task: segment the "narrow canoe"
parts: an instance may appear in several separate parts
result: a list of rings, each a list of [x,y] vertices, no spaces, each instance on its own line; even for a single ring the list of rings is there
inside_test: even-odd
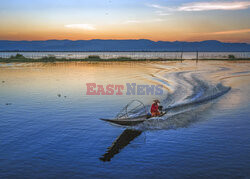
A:
[[[121,125],[124,126],[133,126],[143,122],[151,118],[154,118],[149,115],[142,115],[144,116],[140,116],[132,118],[128,118],[114,119],[105,119],[101,118],[101,120],[115,124]],[[163,113],[159,116],[157,117],[160,117],[166,114],[166,112]]]
[[[113,119],[105,119],[101,118],[101,120],[112,123],[125,126],[133,126],[143,122],[147,119],[151,117],[147,115],[142,115],[144,116],[140,116],[133,118],[129,118]]]

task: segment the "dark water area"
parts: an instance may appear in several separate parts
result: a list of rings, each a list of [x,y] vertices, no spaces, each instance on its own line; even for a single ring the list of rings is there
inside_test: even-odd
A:
[[[26,63],[0,64],[0,178],[139,178],[250,178],[250,172],[250,102],[250,63],[246,61],[204,61],[196,63],[195,61],[177,62],[120,62],[92,63],[77,62],[63,63]],[[99,118],[113,118],[127,103],[135,99],[142,101],[148,110],[153,99],[159,99],[164,108],[168,110],[167,114],[161,117],[153,118],[135,126],[129,127],[123,127],[104,122]],[[87,95],[86,83],[94,83],[105,86],[109,84],[122,85],[136,83],[136,85],[161,85],[163,90],[162,95],[126,95],[126,88],[122,95]]]

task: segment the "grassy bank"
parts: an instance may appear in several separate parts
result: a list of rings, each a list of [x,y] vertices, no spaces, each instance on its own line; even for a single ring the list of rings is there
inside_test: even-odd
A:
[[[138,61],[181,61],[184,59],[165,59],[161,58],[153,59],[135,59],[127,57],[122,57],[106,59],[103,59],[98,56],[88,56],[87,58],[79,59],[71,59],[61,58],[57,58],[54,56],[48,56],[40,58],[37,59],[24,57],[23,55],[19,54],[15,55],[17,56],[12,56],[8,58],[0,58],[0,62],[6,63],[19,62],[75,62],[79,61],[94,62],[115,62]],[[250,60],[250,58],[239,59],[234,57],[233,55],[229,55],[227,59],[199,59],[200,61],[209,60]]]
[[[31,58],[27,58],[20,54],[15,55],[17,56],[12,56],[8,58],[0,58],[0,62],[10,63],[11,62],[66,62],[77,61],[96,62],[100,62],[125,61],[168,61],[179,60],[177,59],[160,59],[162,58],[156,59],[134,59],[126,57],[122,57],[106,59],[103,59],[98,56],[89,56],[86,58],[75,59],[57,58],[53,56],[48,56],[36,59]]]

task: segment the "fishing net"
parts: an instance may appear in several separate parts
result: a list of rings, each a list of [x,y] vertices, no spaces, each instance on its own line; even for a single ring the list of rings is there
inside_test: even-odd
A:
[[[130,102],[117,114],[116,119],[128,118],[139,117],[137,116],[147,115],[147,111],[145,106],[141,101],[137,100],[133,100]]]

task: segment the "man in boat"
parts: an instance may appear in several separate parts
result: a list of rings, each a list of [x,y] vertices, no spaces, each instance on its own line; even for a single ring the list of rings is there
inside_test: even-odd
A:
[[[154,100],[154,102],[151,106],[151,116],[154,117],[159,116],[161,114],[159,110],[159,105],[160,101],[158,100]]]

